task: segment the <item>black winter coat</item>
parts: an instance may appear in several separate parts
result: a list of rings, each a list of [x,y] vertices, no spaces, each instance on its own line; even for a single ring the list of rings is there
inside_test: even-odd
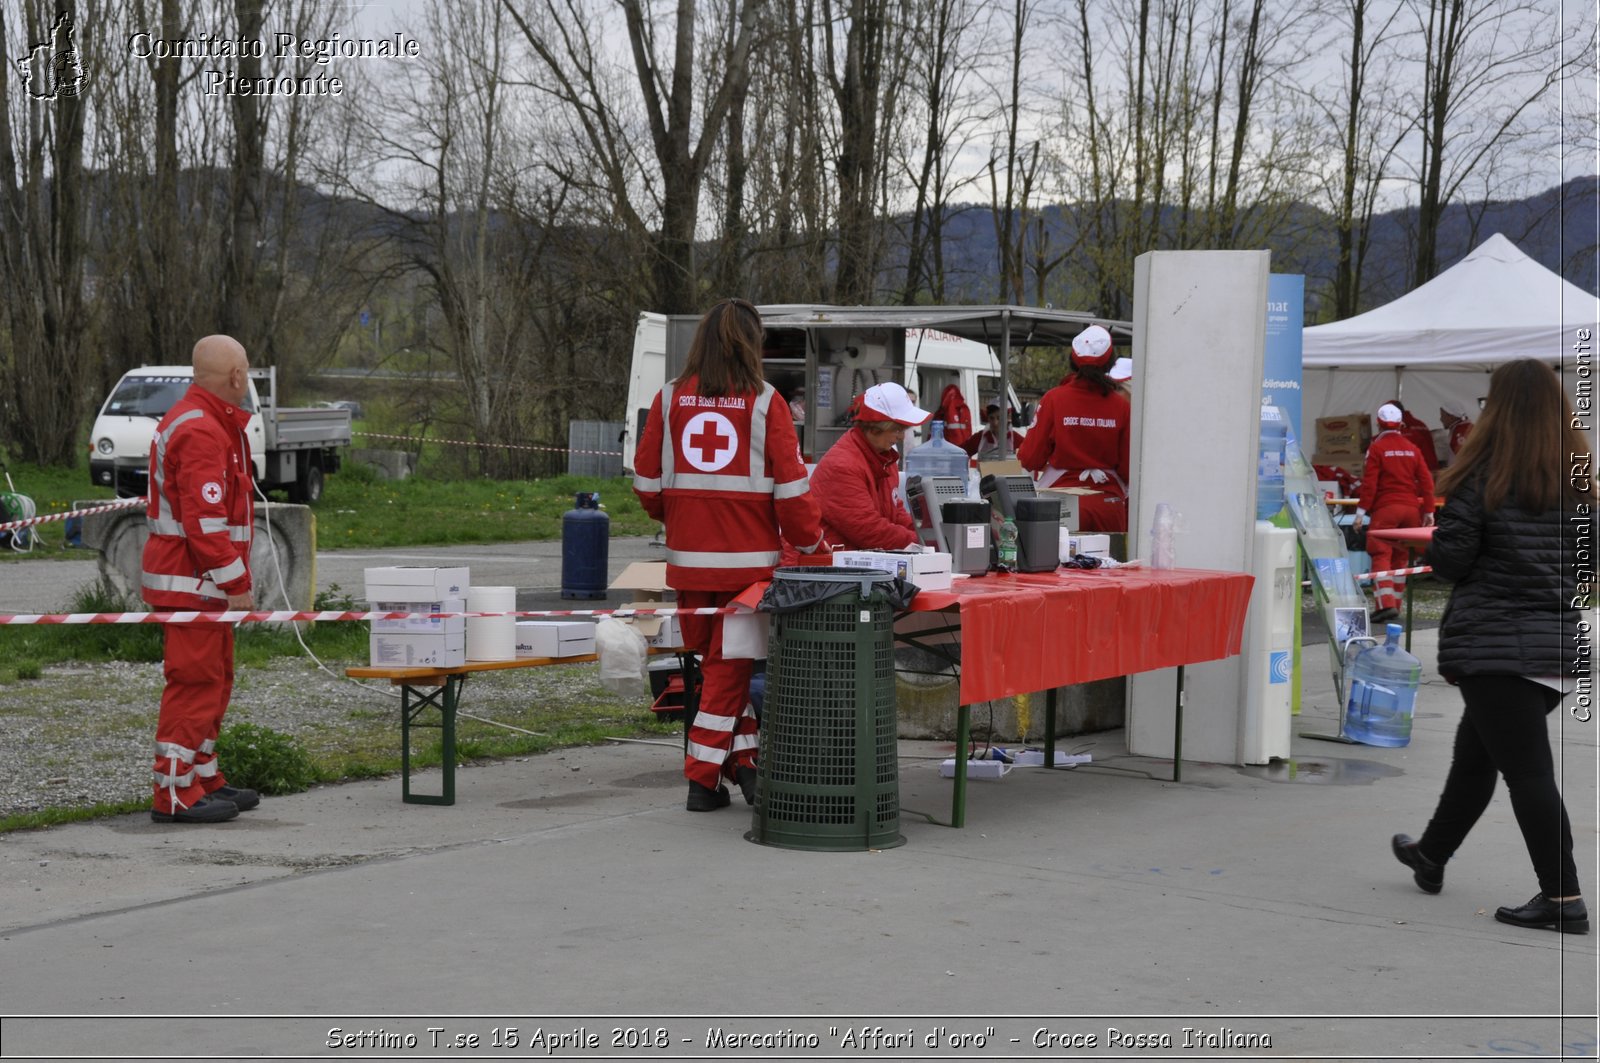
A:
[[[1578,627],[1581,617],[1575,601],[1581,558],[1593,559],[1593,505],[1568,503],[1568,509],[1532,513],[1517,508],[1509,498],[1494,512],[1484,510],[1482,476],[1458,486],[1438,516],[1436,531],[1424,559],[1438,575],[1455,583],[1441,626],[1437,667],[1443,676],[1511,675],[1551,677],[1575,673]],[[1580,568],[1593,572],[1591,559]]]

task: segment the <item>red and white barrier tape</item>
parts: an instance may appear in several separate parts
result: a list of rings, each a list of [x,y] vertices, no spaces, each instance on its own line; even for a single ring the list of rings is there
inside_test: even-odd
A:
[[[146,500],[142,498],[134,498],[73,511],[48,514],[10,522],[0,523],[0,532],[76,517],[119,510],[135,506],[146,504]]]
[[[476,441],[414,437],[379,433],[356,432],[352,434],[365,438],[395,440],[411,443],[441,444],[484,447],[500,449],[610,456],[622,456],[622,451],[604,451],[582,450],[560,447],[502,443],[487,443]]]
[[[657,609],[570,610],[550,610],[424,613],[381,611],[236,611],[210,612],[186,611],[49,614],[0,614],[0,626],[46,624],[160,624],[267,622],[399,620],[499,617],[642,616],[697,615],[730,615],[739,611],[732,608],[702,608],[686,609],[664,607]]]
[[[1432,566],[1419,566],[1408,568],[1366,573],[1356,577],[1358,581],[1366,582],[1385,577],[1389,578],[1419,574],[1432,573]]]

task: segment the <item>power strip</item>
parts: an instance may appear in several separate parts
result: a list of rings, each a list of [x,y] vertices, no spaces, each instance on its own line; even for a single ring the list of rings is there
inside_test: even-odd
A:
[[[1019,767],[1044,767],[1044,754],[1043,750],[1024,749],[1014,754],[1014,764]],[[1057,749],[1054,753],[1054,764],[1056,768],[1066,768],[1093,762],[1091,754],[1070,754]]]
[[[967,779],[999,779],[1011,770],[1012,765],[1000,761],[988,760],[967,760]],[[942,778],[955,778],[955,758],[949,758],[941,762],[939,773]]]

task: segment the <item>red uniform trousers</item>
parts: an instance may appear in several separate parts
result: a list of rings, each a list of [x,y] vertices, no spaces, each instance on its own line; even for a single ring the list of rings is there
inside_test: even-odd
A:
[[[1402,503],[1380,506],[1371,514],[1368,531],[1418,527],[1423,524],[1419,505]],[[1369,535],[1366,541],[1374,573],[1407,567],[1411,553],[1404,544],[1392,542]],[[1406,583],[1405,576],[1392,577],[1375,577],[1374,582],[1374,596],[1377,608],[1399,608]]]
[[[755,662],[722,657],[723,616],[679,614],[685,644],[700,655],[701,687],[696,715],[689,729],[684,771],[688,780],[714,790],[724,778],[734,780],[736,768],[755,765],[759,738],[758,725],[748,693]],[[725,607],[740,591],[678,590],[677,597],[680,609]]]
[[[1079,495],[1079,530],[1084,532],[1127,533],[1128,510],[1126,498],[1120,494],[1108,490],[1113,484],[1098,484],[1094,486],[1103,493],[1096,495]]]
[[[234,628],[226,623],[164,624],[164,673],[166,681],[157,721],[153,810],[162,814],[193,806],[200,798],[226,784],[216,762],[215,745],[230,698],[234,674]]]

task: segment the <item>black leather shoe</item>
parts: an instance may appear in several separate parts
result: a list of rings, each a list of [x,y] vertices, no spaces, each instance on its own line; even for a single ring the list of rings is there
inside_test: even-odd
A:
[[[757,792],[758,773],[756,767],[744,766],[736,769],[736,778],[742,792],[747,805],[755,805]]]
[[[260,803],[260,796],[258,792],[252,789],[235,787],[224,785],[211,792],[208,796],[220,798],[234,803],[240,812],[248,811],[257,807]]]
[[[686,809],[695,812],[705,812],[727,807],[731,802],[731,796],[726,787],[720,785],[714,790],[690,780]]]
[[[159,823],[218,823],[235,818],[239,813],[238,806],[232,802],[212,795],[207,795],[188,808],[180,808],[168,813],[158,812],[152,808],[151,819]]]
[[[1386,607],[1377,610],[1372,613],[1370,618],[1372,622],[1387,622],[1399,618],[1399,610],[1392,607]]]
[[[1541,892],[1524,905],[1515,908],[1507,907],[1498,908],[1495,915],[1497,921],[1522,927],[1548,929],[1563,933],[1584,934],[1589,933],[1589,922],[1585,905],[1581,898],[1563,902],[1554,901]]]
[[[1420,853],[1417,842],[1409,836],[1402,833],[1393,836],[1391,844],[1394,855],[1403,864],[1413,869],[1415,883],[1424,893],[1437,894],[1442,890],[1444,867],[1430,860]]]

